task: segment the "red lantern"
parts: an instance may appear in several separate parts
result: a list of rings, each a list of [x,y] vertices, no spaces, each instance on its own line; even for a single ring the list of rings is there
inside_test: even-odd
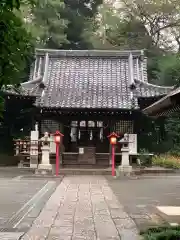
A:
[[[62,136],[56,135],[54,140],[55,140],[56,145],[57,144],[60,143],[61,137]]]
[[[65,136],[61,133],[59,132],[61,131],[56,131],[54,135],[55,137],[54,136],[54,141],[56,144],[60,144],[61,138],[61,137]]]
[[[118,135],[114,132],[112,132],[108,137],[110,141],[111,146],[112,145],[116,145],[117,143],[117,138],[120,136]]]
[[[117,141],[117,138],[115,137],[111,137],[110,140],[110,144],[112,145],[116,145]]]

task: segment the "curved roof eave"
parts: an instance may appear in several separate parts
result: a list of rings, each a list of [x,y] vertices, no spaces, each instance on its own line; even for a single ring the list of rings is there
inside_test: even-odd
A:
[[[171,107],[172,103],[173,105],[171,98],[172,97],[176,95],[180,94],[180,87],[177,88],[172,91],[171,91],[165,96],[151,105],[144,109],[143,112],[144,113],[148,115],[152,115],[157,113],[156,112],[160,111],[160,112],[162,111],[163,113],[163,109],[170,107]]]
[[[41,77],[43,76],[39,76],[34,79],[20,84],[22,85],[20,86],[27,88],[29,85],[34,84],[38,84],[39,83],[40,84],[41,83],[43,78]]]
[[[148,83],[150,82],[146,82],[139,80],[135,79],[134,82],[138,84],[143,85],[147,87],[149,87],[147,86],[161,89],[165,89],[170,90],[174,89],[174,86],[162,86],[154,84]]]

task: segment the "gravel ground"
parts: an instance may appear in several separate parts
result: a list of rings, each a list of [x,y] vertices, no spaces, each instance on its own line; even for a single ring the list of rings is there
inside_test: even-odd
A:
[[[180,206],[180,176],[166,176],[143,176],[136,179],[114,179],[110,176],[106,177],[111,188],[125,209],[135,222],[140,230],[144,229],[148,227],[158,225],[170,223],[180,223],[180,216],[168,216],[163,214],[157,210],[157,206]]]

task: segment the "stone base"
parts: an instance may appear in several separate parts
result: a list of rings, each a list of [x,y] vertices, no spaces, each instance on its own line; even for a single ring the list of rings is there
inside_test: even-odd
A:
[[[39,168],[35,170],[35,174],[41,174],[45,175],[48,174],[52,174],[52,165],[50,164],[39,164],[38,167]]]
[[[125,165],[120,165],[118,168],[119,175],[122,176],[122,175],[127,176],[131,175],[132,171],[132,166],[128,165],[127,166]]]
[[[38,167],[38,169],[51,170],[52,170],[52,165],[50,164],[39,164]]]
[[[30,168],[35,169],[38,167],[38,164],[34,164],[30,163]]]
[[[30,167],[36,169],[38,166],[38,156],[34,155],[36,156],[30,156]]]

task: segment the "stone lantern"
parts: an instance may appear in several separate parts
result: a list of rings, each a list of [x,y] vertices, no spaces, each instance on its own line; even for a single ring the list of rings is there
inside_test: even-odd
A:
[[[122,159],[121,164],[118,168],[118,169],[120,173],[129,174],[132,172],[132,166],[130,166],[129,159],[129,136],[128,134],[124,134],[124,135],[123,139],[122,139],[118,142],[122,144],[121,152],[122,154]]]
[[[41,148],[42,156],[41,162],[38,166],[38,171],[36,172],[40,173],[45,174],[49,172],[52,172],[52,165],[50,163],[50,144],[51,138],[50,140],[49,133],[47,132],[45,132],[43,137],[40,140],[41,144],[42,144]]]

